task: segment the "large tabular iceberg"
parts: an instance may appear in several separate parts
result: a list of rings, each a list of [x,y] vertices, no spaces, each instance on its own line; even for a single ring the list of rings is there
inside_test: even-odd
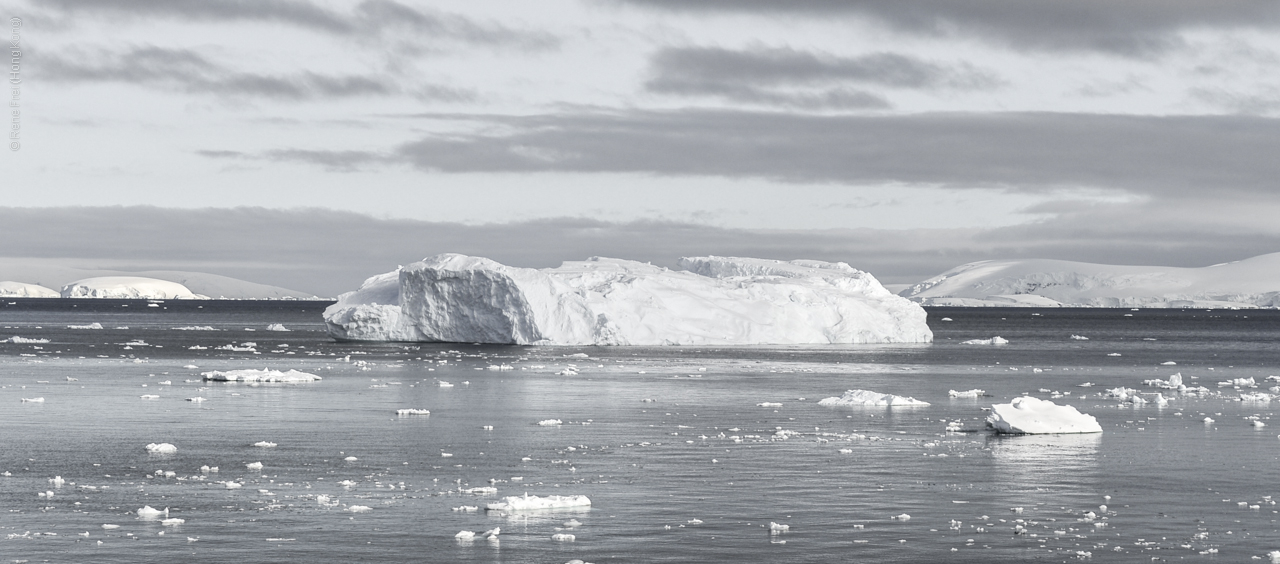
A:
[[[0,297],[42,298],[56,298],[61,296],[57,291],[39,285],[10,281],[0,281]]]
[[[345,294],[324,312],[330,335],[340,340],[407,341],[566,345],[682,345],[900,343],[931,342],[923,308],[884,289],[873,276],[842,263],[709,257],[680,258],[681,272],[639,262],[599,257],[541,270],[505,266],[489,259],[444,253],[367,280],[358,291]]]
[[[1060,406],[1051,401],[1025,396],[1013,399],[1009,404],[996,404],[992,406],[992,412],[987,418],[987,423],[998,432],[1016,434],[1057,434],[1100,433],[1104,430],[1093,416],[1081,413],[1074,407],[1066,405]]]
[[[206,297],[192,293],[187,287],[179,283],[151,278],[123,276],[108,276],[83,279],[64,285],[61,290],[61,296],[65,298],[152,299],[209,299]]]

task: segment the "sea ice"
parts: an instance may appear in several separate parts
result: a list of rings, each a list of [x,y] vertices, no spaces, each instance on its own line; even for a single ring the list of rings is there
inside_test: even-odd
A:
[[[84,325],[68,325],[67,327],[68,329],[89,330],[100,330],[104,327],[99,323],[95,322],[90,324]]]
[[[954,398],[975,398],[983,396],[985,394],[985,390],[975,389],[964,391],[948,390],[949,397]]]
[[[407,409],[398,409],[397,414],[402,416],[413,415],[429,415],[431,411],[424,409],[409,408]]]
[[[279,323],[273,323],[268,326],[266,330],[271,331],[288,332],[292,330],[286,328],[283,324]]]
[[[960,344],[971,345],[1006,345],[1009,341],[999,336],[996,336],[989,339],[975,339],[964,341]]]
[[[1011,403],[992,405],[992,412],[987,418],[987,423],[998,432],[1016,434],[1056,434],[1079,433],[1102,433],[1102,428],[1094,417],[1080,412],[1074,407],[1066,405],[1059,406],[1051,401],[1026,396],[1013,399]]]
[[[684,271],[674,271],[644,263],[598,257],[543,270],[508,267],[484,258],[445,253],[367,280],[358,291],[345,294],[324,312],[330,335],[345,340],[474,342],[512,344],[582,345],[827,344],[842,343],[929,342],[933,339],[921,308],[887,291],[870,275],[840,263],[708,257],[680,259]]]
[[[575,541],[576,537],[572,534],[560,533],[556,533],[551,536],[552,541],[565,542],[571,542]]]
[[[369,512],[373,509],[369,506],[353,505],[346,509],[348,512],[357,513]]]
[[[563,424],[562,420],[558,419],[548,419],[537,422],[537,425],[542,426],[557,426]]]
[[[178,448],[174,445],[169,443],[152,443],[145,446],[146,450],[151,453],[162,454],[171,454],[176,452]]]
[[[145,520],[156,520],[162,515],[167,517],[169,513],[168,508],[162,510],[154,509],[148,505],[135,511],[137,516]]]
[[[252,463],[245,464],[247,469],[253,471],[261,471],[263,468],[263,464],[260,462],[256,462]]]
[[[914,398],[887,394],[883,394],[866,390],[848,390],[840,397],[831,397],[820,400],[817,404],[825,406],[927,406],[931,404]]]
[[[204,379],[210,381],[241,382],[266,382],[297,383],[317,381],[323,379],[316,375],[295,370],[285,372],[263,368],[262,370],[250,369],[223,371],[214,371],[202,373]]]
[[[0,343],[7,342],[17,344],[46,344],[50,342],[50,339],[34,338],[26,338],[19,336],[13,336],[4,340],[0,340]]]
[[[45,402],[45,397],[36,397],[34,398],[21,398],[21,403],[41,403]]]
[[[180,518],[171,518],[169,519],[165,519],[161,521],[161,525],[169,527],[174,527],[185,523],[185,520]]]
[[[255,443],[251,446],[258,447],[269,448],[276,447],[277,443],[265,441],[262,441]]]
[[[591,501],[586,495],[571,495],[567,496],[551,495],[542,497],[538,496],[531,496],[526,493],[522,496],[507,496],[496,502],[487,504],[486,509],[511,512],[525,510],[552,509],[591,506]]]

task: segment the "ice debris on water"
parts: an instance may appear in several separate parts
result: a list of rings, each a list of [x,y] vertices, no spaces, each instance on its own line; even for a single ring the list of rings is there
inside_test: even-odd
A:
[[[904,522],[910,520],[911,516],[909,514],[903,513],[903,514],[892,516],[890,520],[900,521]]]
[[[548,419],[537,422],[537,425],[542,426],[557,426],[563,424],[562,420],[558,419]]]
[[[255,447],[268,448],[272,448],[277,446],[277,443],[266,441],[261,441],[251,445]]]
[[[572,534],[562,533],[556,533],[551,536],[552,541],[565,542],[572,542],[576,540],[576,536]]]
[[[769,522],[769,529],[772,534],[777,534],[789,531],[790,527],[788,524],[782,524],[774,522]]]
[[[1009,341],[999,336],[995,336],[989,339],[972,339],[961,342],[961,344],[968,345],[1005,345],[1009,343]]]
[[[250,369],[223,371],[214,371],[202,373],[204,379],[210,381],[241,382],[297,383],[318,381],[323,379],[316,375],[291,369],[285,372],[263,368],[262,370]]]
[[[158,454],[171,454],[177,452],[177,448],[175,445],[168,443],[150,443],[145,447],[148,452]]]
[[[1025,396],[1013,399],[1010,403],[992,405],[992,412],[987,418],[987,424],[998,432],[1014,434],[1055,434],[1102,433],[1102,428],[1094,417],[1080,412],[1074,407],[1067,405],[1060,406],[1051,401]]]
[[[169,514],[168,507],[163,510],[158,510],[148,505],[136,510],[137,516],[145,520],[156,520],[161,516],[168,517]]]
[[[976,398],[985,395],[985,390],[973,389],[971,390],[963,391],[949,390],[948,395],[952,398]]]
[[[352,513],[361,513],[368,512],[372,511],[372,508],[368,506],[352,505],[345,510]]]
[[[268,331],[288,332],[292,330],[286,328],[283,324],[279,323],[273,323],[268,325],[266,329]]]
[[[36,397],[34,398],[21,398],[21,403],[41,403],[45,402],[45,397]]]
[[[515,511],[577,507],[586,507],[591,505],[590,499],[584,495],[571,495],[563,496],[559,495],[537,496],[531,496],[527,492],[522,496],[507,496],[496,502],[487,504],[486,509],[490,510],[511,512]]]
[[[397,415],[403,416],[414,415],[429,415],[430,411],[426,409],[406,408],[408,409],[399,409],[396,411]]]
[[[260,462],[256,462],[252,463],[245,464],[247,469],[253,471],[261,471],[263,468],[263,464]]]
[[[818,404],[824,406],[927,406],[931,404],[914,398],[889,394],[883,394],[867,390],[848,390],[840,397],[831,397],[820,400]]]

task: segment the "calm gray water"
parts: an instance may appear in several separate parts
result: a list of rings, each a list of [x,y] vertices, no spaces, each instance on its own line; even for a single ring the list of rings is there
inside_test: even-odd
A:
[[[1275,499],[1280,498],[1280,425],[1269,402],[1240,402],[1239,392],[1267,392],[1280,370],[1280,311],[931,310],[934,345],[839,347],[642,348],[563,348],[335,343],[325,337],[315,304],[242,305],[104,302],[78,307],[17,303],[0,307],[0,336],[49,339],[49,343],[0,343],[0,474],[0,553],[6,561],[55,562],[357,562],[793,562],[1250,561],[1280,548]],[[1103,435],[1003,437],[985,431],[983,408],[1025,394],[1070,404],[1100,419]],[[1209,398],[1176,398],[1163,408],[1122,404],[1099,394],[1118,385],[1152,392],[1141,381],[1177,373],[1216,392]],[[254,385],[202,382],[201,372],[245,368],[297,369],[324,377],[315,383]],[[591,509],[504,514],[484,511],[485,503],[523,494],[590,496]],[[816,404],[849,388],[905,395],[933,403],[921,408],[828,408]],[[186,521],[176,527],[139,519],[134,512],[147,504]],[[499,541],[457,541],[455,533],[497,528]],[[1005,347],[962,345],[960,341],[999,335],[1011,340]],[[1251,376],[1257,389],[1220,388],[1216,382]],[[950,400],[948,391],[978,388],[990,397]],[[149,455],[145,444],[176,444],[176,454]],[[402,408],[430,409],[430,416],[396,416]],[[771,521],[790,526],[785,533],[770,534]],[[217,331],[175,331],[183,326],[209,326]],[[497,495],[461,491],[496,486]],[[963,431],[946,433],[947,423],[959,420]],[[105,329],[67,329],[96,321]],[[281,322],[290,332],[266,331]]]

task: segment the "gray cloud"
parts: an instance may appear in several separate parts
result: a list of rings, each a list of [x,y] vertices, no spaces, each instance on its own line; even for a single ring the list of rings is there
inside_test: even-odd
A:
[[[383,75],[325,75],[306,71],[285,75],[272,75],[243,72],[215,63],[197,52],[185,49],[170,49],[152,46],[139,46],[121,52],[99,51],[66,56],[42,53],[37,56],[39,78],[52,82],[118,82],[200,94],[252,96],[292,100],[404,94],[419,97],[435,97],[448,100],[465,99],[470,95],[465,91],[439,86],[415,87],[407,92]]]
[[[1120,264],[1203,266],[1280,250],[1280,237],[1273,232],[1190,225],[1146,205],[1130,204],[1072,211],[1069,216],[1036,224],[996,229],[786,231],[723,229],[688,223],[662,222],[616,223],[570,218],[502,224],[476,225],[378,219],[364,215],[320,209],[276,210],[257,208],[213,209],[168,209],[148,207],[48,208],[0,208],[0,239],[24,243],[6,248],[3,256],[37,258],[79,268],[202,271],[329,296],[356,288],[365,278],[440,252],[457,252],[489,257],[514,266],[544,267],[597,255],[634,259],[674,268],[676,257],[707,254],[785,259],[806,258],[847,262],[891,283],[913,283],[969,261],[999,258],[1051,258]]]
[[[413,7],[391,0],[365,0],[348,13],[337,12],[318,4],[303,0],[45,0],[41,3],[70,16],[94,14],[132,19],[147,18],[169,18],[196,21],[227,22],[265,22],[285,24],[320,32],[348,36],[375,37],[394,32],[402,32],[437,40],[445,39],[477,44],[510,45],[526,48],[549,48],[558,45],[558,40],[550,34],[512,29],[498,24],[477,22],[461,16]]]
[[[1280,4],[1271,0],[1181,0],[1173,2],[1154,0],[1057,0],[1037,1],[1013,0],[612,0],[618,2],[670,10],[773,14],[788,13],[825,18],[853,15],[866,18],[902,31],[931,36],[963,35],[981,37],[1024,48],[1047,50],[1091,50],[1130,56],[1149,56],[1182,44],[1178,33],[1184,29],[1223,28],[1250,28],[1273,29],[1280,25]]]
[[[685,94],[718,93],[721,89],[744,86],[769,87],[825,84],[848,82],[896,88],[935,90],[940,89],[989,89],[1002,83],[994,73],[966,64],[944,65],[896,53],[875,53],[854,57],[841,57],[786,48],[762,48],[743,50],[700,47],[663,49],[654,55],[651,62],[653,77],[645,86],[654,91]]]
[[[1087,187],[1164,195],[1233,192],[1273,193],[1280,174],[1280,159],[1273,159],[1272,148],[1280,145],[1280,120],[1245,116],[1138,116],[1044,113],[941,113],[891,116],[802,116],[778,113],[688,110],[663,112],[587,113],[523,117],[471,115],[470,120],[504,127],[485,127],[485,133],[433,136],[399,146],[383,154],[362,156],[363,162],[403,162],[424,170],[451,172],[596,172],[768,178],[788,181],[869,184],[893,182],[935,184],[954,187],[993,187],[1029,191]]]

